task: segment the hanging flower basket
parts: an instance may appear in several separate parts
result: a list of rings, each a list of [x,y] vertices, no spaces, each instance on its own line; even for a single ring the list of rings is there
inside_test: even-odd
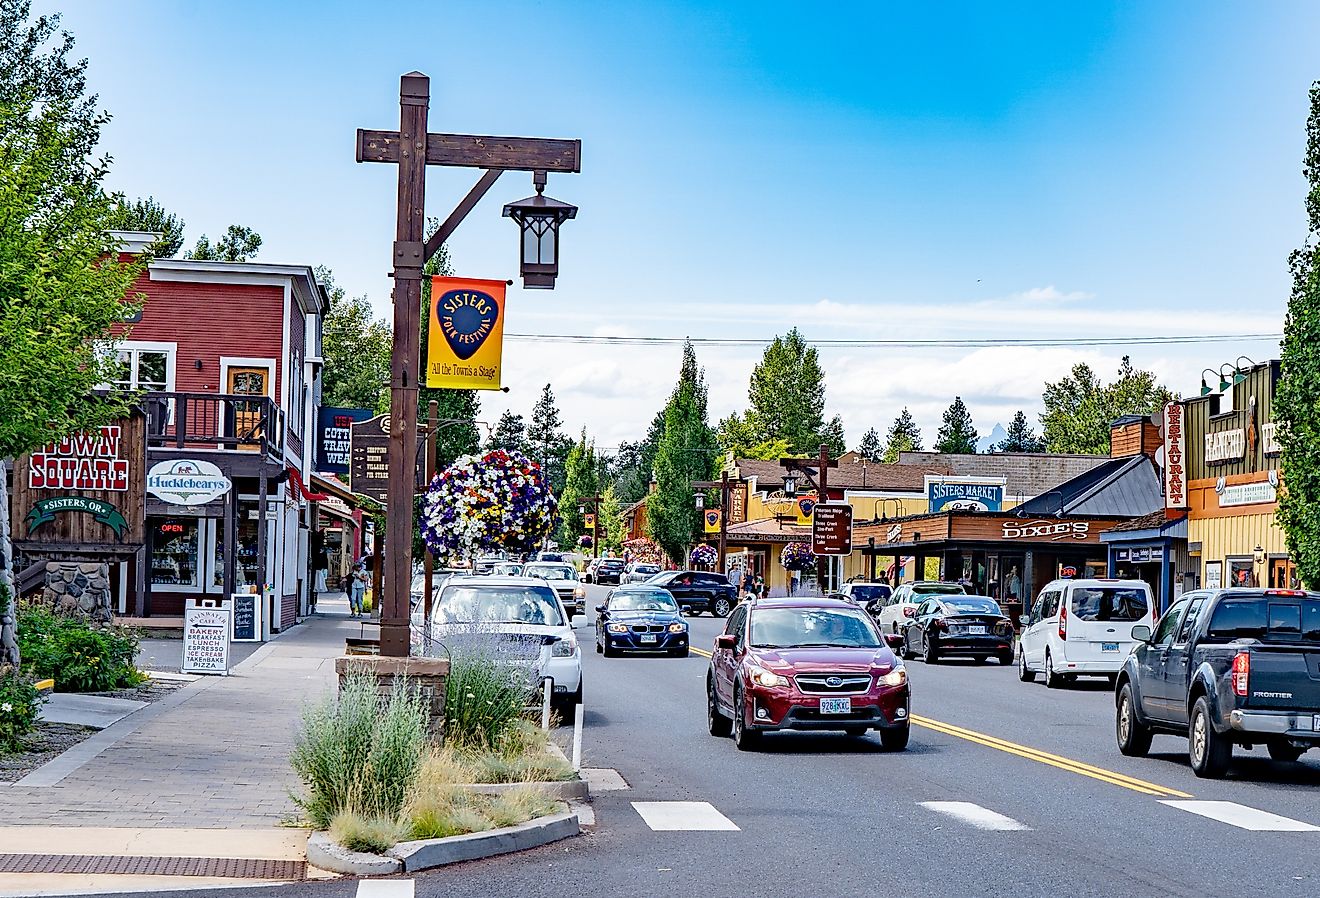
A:
[[[585,549],[590,549],[593,544],[593,537],[589,534],[583,534],[578,539],[577,543],[578,547]]]
[[[689,559],[691,567],[698,568],[712,567],[716,562],[718,558],[717,550],[712,546],[704,543],[693,547]]]
[[[795,571],[803,571],[809,569],[814,563],[815,557],[809,544],[802,542],[790,542],[781,550],[780,563],[786,570]]]
[[[664,565],[665,559],[663,551],[659,545],[650,539],[644,537],[628,540],[623,543],[625,560],[631,562]]]
[[[433,478],[426,495],[420,524],[423,537],[431,552],[439,558],[466,557],[502,550],[515,553],[535,551],[553,531],[558,521],[557,501],[544,480],[539,466],[519,453],[494,450],[483,455],[463,456]]]

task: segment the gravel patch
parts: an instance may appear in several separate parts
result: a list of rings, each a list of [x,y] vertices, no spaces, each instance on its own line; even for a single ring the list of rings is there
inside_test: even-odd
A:
[[[95,728],[70,724],[38,722],[35,729],[24,739],[25,751],[14,754],[0,754],[0,782],[13,783],[99,731]]]
[[[85,694],[104,697],[135,700],[150,703],[160,700],[189,683],[181,681],[165,681],[152,679],[138,686],[100,692],[85,693]]]

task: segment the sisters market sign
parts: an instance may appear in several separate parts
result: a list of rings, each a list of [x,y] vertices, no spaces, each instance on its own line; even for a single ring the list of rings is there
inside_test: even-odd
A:
[[[176,459],[159,462],[148,471],[146,486],[147,492],[170,504],[188,506],[202,505],[227,494],[232,487],[232,482],[211,462],[187,459]]]
[[[56,520],[56,516],[60,514],[80,512],[92,514],[96,522],[105,525],[113,530],[117,538],[122,539],[128,527],[127,521],[117,507],[108,502],[81,496],[61,496],[39,500],[30,507],[26,519],[29,536],[42,526]]]
[[[29,455],[27,487],[31,490],[90,491],[126,492],[129,485],[129,463],[122,455],[121,425],[107,425],[96,430],[80,432],[48,444]]]

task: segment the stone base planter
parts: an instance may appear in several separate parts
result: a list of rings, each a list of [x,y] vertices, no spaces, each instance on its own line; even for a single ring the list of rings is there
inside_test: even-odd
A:
[[[434,840],[419,840],[399,843],[384,856],[349,851],[335,843],[323,832],[314,833],[309,839],[307,847],[308,862],[315,867],[344,874],[362,876],[390,875],[402,872],[411,872],[533,848],[580,834],[579,818],[573,810],[559,813],[538,818],[516,826]]]

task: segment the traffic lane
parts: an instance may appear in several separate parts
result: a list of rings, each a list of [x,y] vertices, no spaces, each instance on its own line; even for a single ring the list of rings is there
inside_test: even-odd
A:
[[[1200,799],[1235,801],[1292,817],[1309,813],[1320,797],[1320,751],[1311,751],[1297,763],[1273,763],[1263,745],[1250,750],[1236,749],[1229,779],[1219,781],[1197,778],[1189,767],[1186,738],[1157,735],[1148,758],[1127,758],[1118,751],[1114,734],[1114,693],[1105,678],[1083,678],[1063,689],[1048,689],[1040,682],[1022,683],[1014,666],[1002,667],[993,662],[982,664],[954,659],[931,666],[918,660],[907,664],[914,694],[913,714],[1028,745],[1191,794]]]

